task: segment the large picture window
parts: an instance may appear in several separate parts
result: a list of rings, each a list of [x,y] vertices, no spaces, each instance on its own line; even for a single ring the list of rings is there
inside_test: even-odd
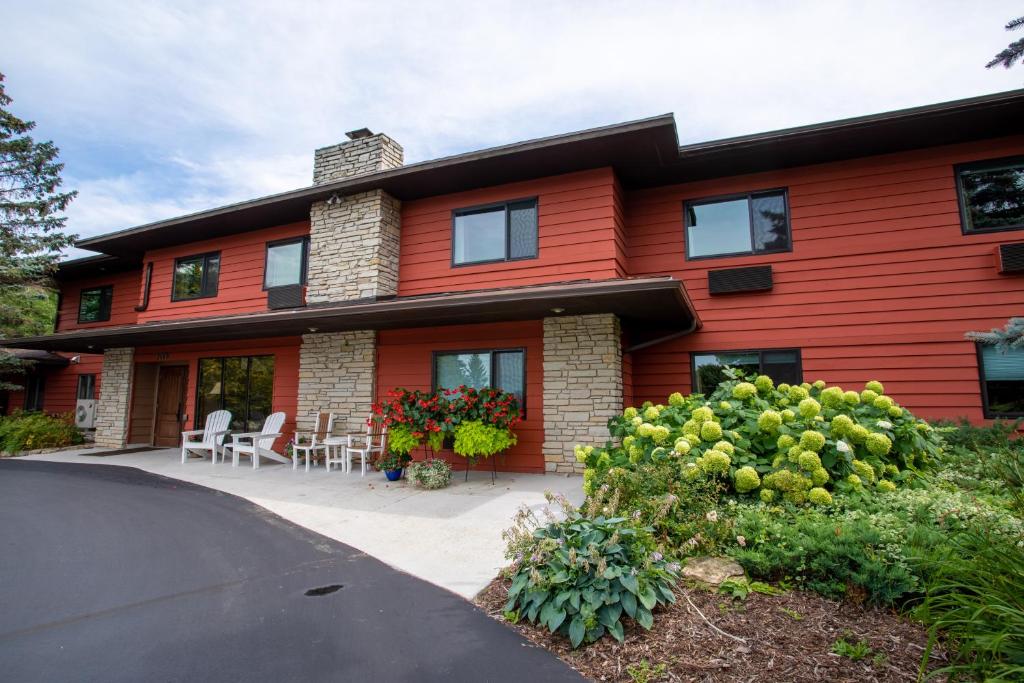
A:
[[[776,384],[782,383],[797,384],[802,383],[802,373],[800,351],[796,349],[780,349],[776,350],[763,350],[696,353],[692,354],[693,392],[710,396],[720,383],[728,378],[725,374],[726,367],[742,370],[747,374],[764,374],[770,376]]]
[[[519,400],[521,408],[525,411],[525,351],[521,349],[504,349],[460,352],[434,352],[434,389],[455,389],[461,385],[478,389],[488,387],[496,388],[516,395]]]
[[[215,410],[224,409],[232,413],[230,427],[233,431],[244,432],[259,431],[266,416],[272,412],[274,365],[274,356],[238,356],[240,357],[200,358],[196,408],[196,428],[202,428],[206,415]]]
[[[264,284],[265,289],[276,287],[292,285],[301,285],[306,283],[309,246],[309,238],[305,237],[273,242],[267,245]]]
[[[684,218],[686,234],[686,254],[689,259],[733,255],[760,254],[789,251],[791,242],[786,190],[768,191],[686,202],[684,206]]]
[[[961,212],[962,229],[965,234],[1006,230],[1024,229],[1024,157],[960,165],[956,169],[956,173]]]
[[[453,218],[452,265],[462,265],[533,258],[537,256],[538,215],[536,199],[532,199],[455,211]]]
[[[106,321],[110,320],[113,289],[111,285],[84,289],[80,292],[78,323],[86,323]]]
[[[219,252],[180,258],[175,261],[173,278],[172,301],[188,300],[216,296],[218,291],[220,263],[220,256]]]
[[[979,368],[985,418],[995,418],[1006,417],[1011,418],[1024,417],[1024,349],[1011,349],[1003,353],[993,346],[978,345]]]

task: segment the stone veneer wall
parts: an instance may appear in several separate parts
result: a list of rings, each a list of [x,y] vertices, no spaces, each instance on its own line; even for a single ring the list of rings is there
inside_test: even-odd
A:
[[[576,462],[573,451],[576,444],[602,443],[608,439],[607,420],[623,411],[623,393],[621,331],[618,318],[611,314],[544,318],[543,389],[544,423],[544,442],[543,449],[546,472],[583,472],[583,465]]]
[[[316,202],[311,207],[310,248],[306,298],[308,303],[335,302],[397,294],[399,252],[400,202],[380,189],[339,198],[333,202]]]
[[[124,448],[127,442],[130,402],[134,363],[134,348],[112,348],[104,351],[102,364],[99,400],[97,404],[95,442],[97,446],[112,448]]]
[[[372,331],[351,331],[332,333],[312,333],[303,335],[300,350],[297,417],[297,431],[312,431],[318,411],[331,411],[335,413],[334,434],[365,432],[366,424],[375,395],[376,332]]]
[[[402,147],[387,135],[378,134],[367,137],[351,140],[315,150],[314,155],[314,169],[313,184],[320,184],[351,177],[385,170],[403,165],[404,153]]]

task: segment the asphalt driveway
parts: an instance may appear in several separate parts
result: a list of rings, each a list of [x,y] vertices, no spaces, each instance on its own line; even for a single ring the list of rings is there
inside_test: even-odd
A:
[[[297,681],[577,681],[581,678],[554,656],[535,647],[454,594],[396,570],[352,548],[288,522],[241,498],[126,467],[0,460],[0,676],[7,681],[189,681],[212,680]],[[306,596],[306,591],[326,587],[325,594]]]

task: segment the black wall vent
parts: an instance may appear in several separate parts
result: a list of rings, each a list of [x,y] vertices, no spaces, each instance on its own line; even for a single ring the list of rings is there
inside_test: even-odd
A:
[[[999,273],[1024,273],[1024,242],[999,245],[997,250],[998,266]]]
[[[740,292],[769,290],[773,287],[772,265],[766,265],[708,271],[708,285],[710,294],[722,294]]]
[[[305,305],[303,287],[302,285],[287,285],[267,289],[267,300],[269,309],[279,309],[303,307]]]

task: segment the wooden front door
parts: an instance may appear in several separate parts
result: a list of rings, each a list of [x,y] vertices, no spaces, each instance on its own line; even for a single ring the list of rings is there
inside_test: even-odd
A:
[[[187,380],[187,366],[161,366],[159,370],[154,441],[154,446],[169,447],[175,447],[180,445],[181,433],[183,429],[184,403]]]

